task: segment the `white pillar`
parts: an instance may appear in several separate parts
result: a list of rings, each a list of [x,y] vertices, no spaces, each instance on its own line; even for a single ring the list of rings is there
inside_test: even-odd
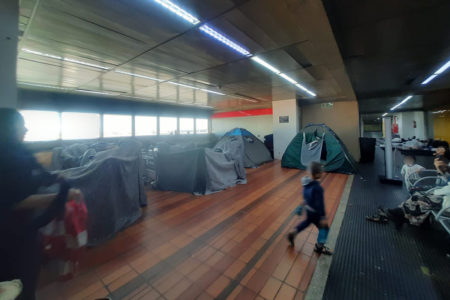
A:
[[[17,108],[17,94],[16,71],[17,52],[18,40],[18,26],[19,4],[18,0],[1,0],[0,3],[0,107],[8,107]]]
[[[385,174],[387,179],[393,179],[393,159],[392,154],[393,156],[392,149],[392,134],[391,121],[391,117],[384,117],[383,119],[385,131],[385,166],[386,174]]]
[[[296,99],[292,99],[288,100],[272,101],[273,111],[273,124],[274,146],[274,159],[281,159],[287,147],[291,141],[296,135],[299,131],[300,125],[300,110],[297,103]]]

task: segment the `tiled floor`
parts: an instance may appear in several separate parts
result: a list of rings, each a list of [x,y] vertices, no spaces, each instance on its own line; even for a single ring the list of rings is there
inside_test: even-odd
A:
[[[88,250],[83,260],[80,273],[71,281],[43,284],[38,293],[38,299],[93,299],[106,296],[116,299],[302,299],[312,277],[317,259],[313,251],[317,230],[311,227],[297,237],[295,250],[289,247],[284,235],[300,220],[291,213],[299,203],[301,192],[300,178],[304,173],[298,170],[281,168],[278,162],[264,165],[257,169],[248,170],[248,183],[209,196],[197,196],[172,192],[148,191],[149,204],[141,220],[105,244]],[[325,189],[326,208],[332,220],[347,180],[346,174],[327,174],[321,182]]]

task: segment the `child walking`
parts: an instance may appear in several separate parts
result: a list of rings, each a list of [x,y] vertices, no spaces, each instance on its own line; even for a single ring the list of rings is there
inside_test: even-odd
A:
[[[295,237],[300,232],[306,228],[311,224],[314,224],[319,230],[317,241],[315,245],[314,251],[320,254],[331,255],[332,251],[327,247],[325,245],[327,239],[329,228],[325,217],[324,194],[323,189],[318,181],[321,177],[323,172],[322,165],[318,162],[313,162],[308,166],[309,175],[302,178],[303,191],[304,207],[306,211],[307,218],[296,227],[294,231],[289,233],[287,237],[291,245],[294,246]],[[302,213],[297,210],[298,214]]]

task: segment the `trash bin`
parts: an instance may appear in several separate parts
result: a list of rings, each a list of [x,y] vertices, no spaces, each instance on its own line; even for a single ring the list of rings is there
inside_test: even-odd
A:
[[[363,137],[359,138],[360,147],[360,151],[361,155],[360,162],[361,163],[373,162],[375,157],[375,152],[376,138],[366,138]]]

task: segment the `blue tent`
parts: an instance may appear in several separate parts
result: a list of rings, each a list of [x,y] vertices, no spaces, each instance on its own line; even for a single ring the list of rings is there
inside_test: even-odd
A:
[[[234,148],[238,148],[243,152],[244,160],[244,166],[247,168],[255,168],[266,162],[272,161],[273,160],[269,151],[263,142],[261,141],[250,132],[248,130],[241,128],[235,128],[225,134],[221,138],[218,142],[214,148],[225,152],[230,151],[234,152],[238,150]]]

